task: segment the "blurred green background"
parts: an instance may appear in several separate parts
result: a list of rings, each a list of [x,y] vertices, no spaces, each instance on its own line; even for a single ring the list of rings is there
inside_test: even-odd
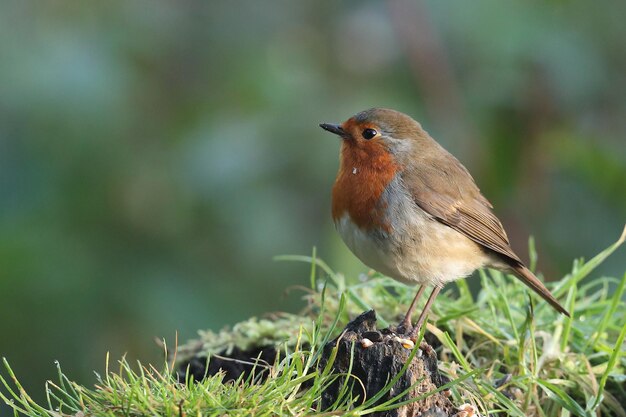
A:
[[[158,363],[161,355],[152,338],[190,339],[198,328],[218,328],[267,311],[299,309],[299,294],[285,290],[309,282],[307,265],[272,262],[274,254],[309,254],[313,245],[331,266],[354,277],[365,270],[341,243],[330,221],[330,190],[338,164],[338,141],[317,127],[319,122],[340,122],[358,111],[374,106],[392,107],[416,117],[433,136],[467,165],[505,225],[515,248],[527,259],[527,237],[536,236],[540,270],[553,279],[569,271],[573,257],[590,257],[617,239],[626,218],[626,12],[622,1],[607,2],[393,1],[126,1],[83,2],[7,0],[0,3],[0,356],[6,356],[28,389],[43,396],[43,382],[55,375],[53,360],[59,360],[67,373],[85,384],[94,384],[93,370],[103,371],[105,353]],[[619,276],[625,271],[626,251],[622,249],[604,265],[603,273]]]

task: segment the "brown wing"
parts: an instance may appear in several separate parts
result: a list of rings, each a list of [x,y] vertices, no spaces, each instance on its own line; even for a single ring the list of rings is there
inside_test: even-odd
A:
[[[444,154],[438,154],[436,158],[428,158],[428,155],[420,155],[418,163],[419,169],[406,170],[402,175],[406,186],[410,184],[409,189],[415,202],[425,211],[442,223],[460,232],[477,243],[509,259],[513,265],[522,264],[521,260],[512,250],[507,236],[500,222],[491,210],[492,206],[489,202],[481,193],[470,174],[458,160],[441,148]]]
[[[404,171],[403,178],[416,204],[440,222],[458,231],[477,243],[499,254],[519,279],[545,299],[557,310],[569,317],[569,313],[565,310],[537,277],[525,267],[520,259],[511,249],[508,238],[500,222],[491,210],[492,206],[479,190],[470,174],[458,160],[441,148],[439,152],[419,155],[416,162],[419,169],[409,169]]]

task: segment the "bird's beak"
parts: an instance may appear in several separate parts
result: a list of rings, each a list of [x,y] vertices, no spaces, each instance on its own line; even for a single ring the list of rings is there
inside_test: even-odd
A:
[[[347,135],[346,131],[344,131],[340,125],[334,124],[321,123],[319,126],[325,130],[340,136],[342,137],[346,137]]]

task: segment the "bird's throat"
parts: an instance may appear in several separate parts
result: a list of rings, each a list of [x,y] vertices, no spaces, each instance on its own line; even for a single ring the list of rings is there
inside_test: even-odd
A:
[[[333,188],[332,199],[332,210],[333,220],[338,221],[346,212],[357,226],[364,230],[379,228],[385,230],[389,227],[385,220],[386,203],[380,199],[386,188],[398,172],[398,166],[389,152],[382,144],[370,143],[360,146],[345,140],[342,145],[339,171]]]

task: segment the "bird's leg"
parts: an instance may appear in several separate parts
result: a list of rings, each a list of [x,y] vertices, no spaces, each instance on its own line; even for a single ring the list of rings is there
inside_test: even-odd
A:
[[[399,324],[398,328],[402,329],[406,332],[410,331],[412,327],[411,320],[412,314],[415,309],[417,302],[421,297],[425,289],[425,285],[421,285],[418,290],[416,295],[412,301],[408,310],[404,318],[400,324]]]
[[[434,300],[440,291],[441,287],[436,286],[433,290],[426,303],[421,313],[415,326],[410,332],[409,337],[412,341],[416,338],[420,331],[421,327],[424,323]]]

